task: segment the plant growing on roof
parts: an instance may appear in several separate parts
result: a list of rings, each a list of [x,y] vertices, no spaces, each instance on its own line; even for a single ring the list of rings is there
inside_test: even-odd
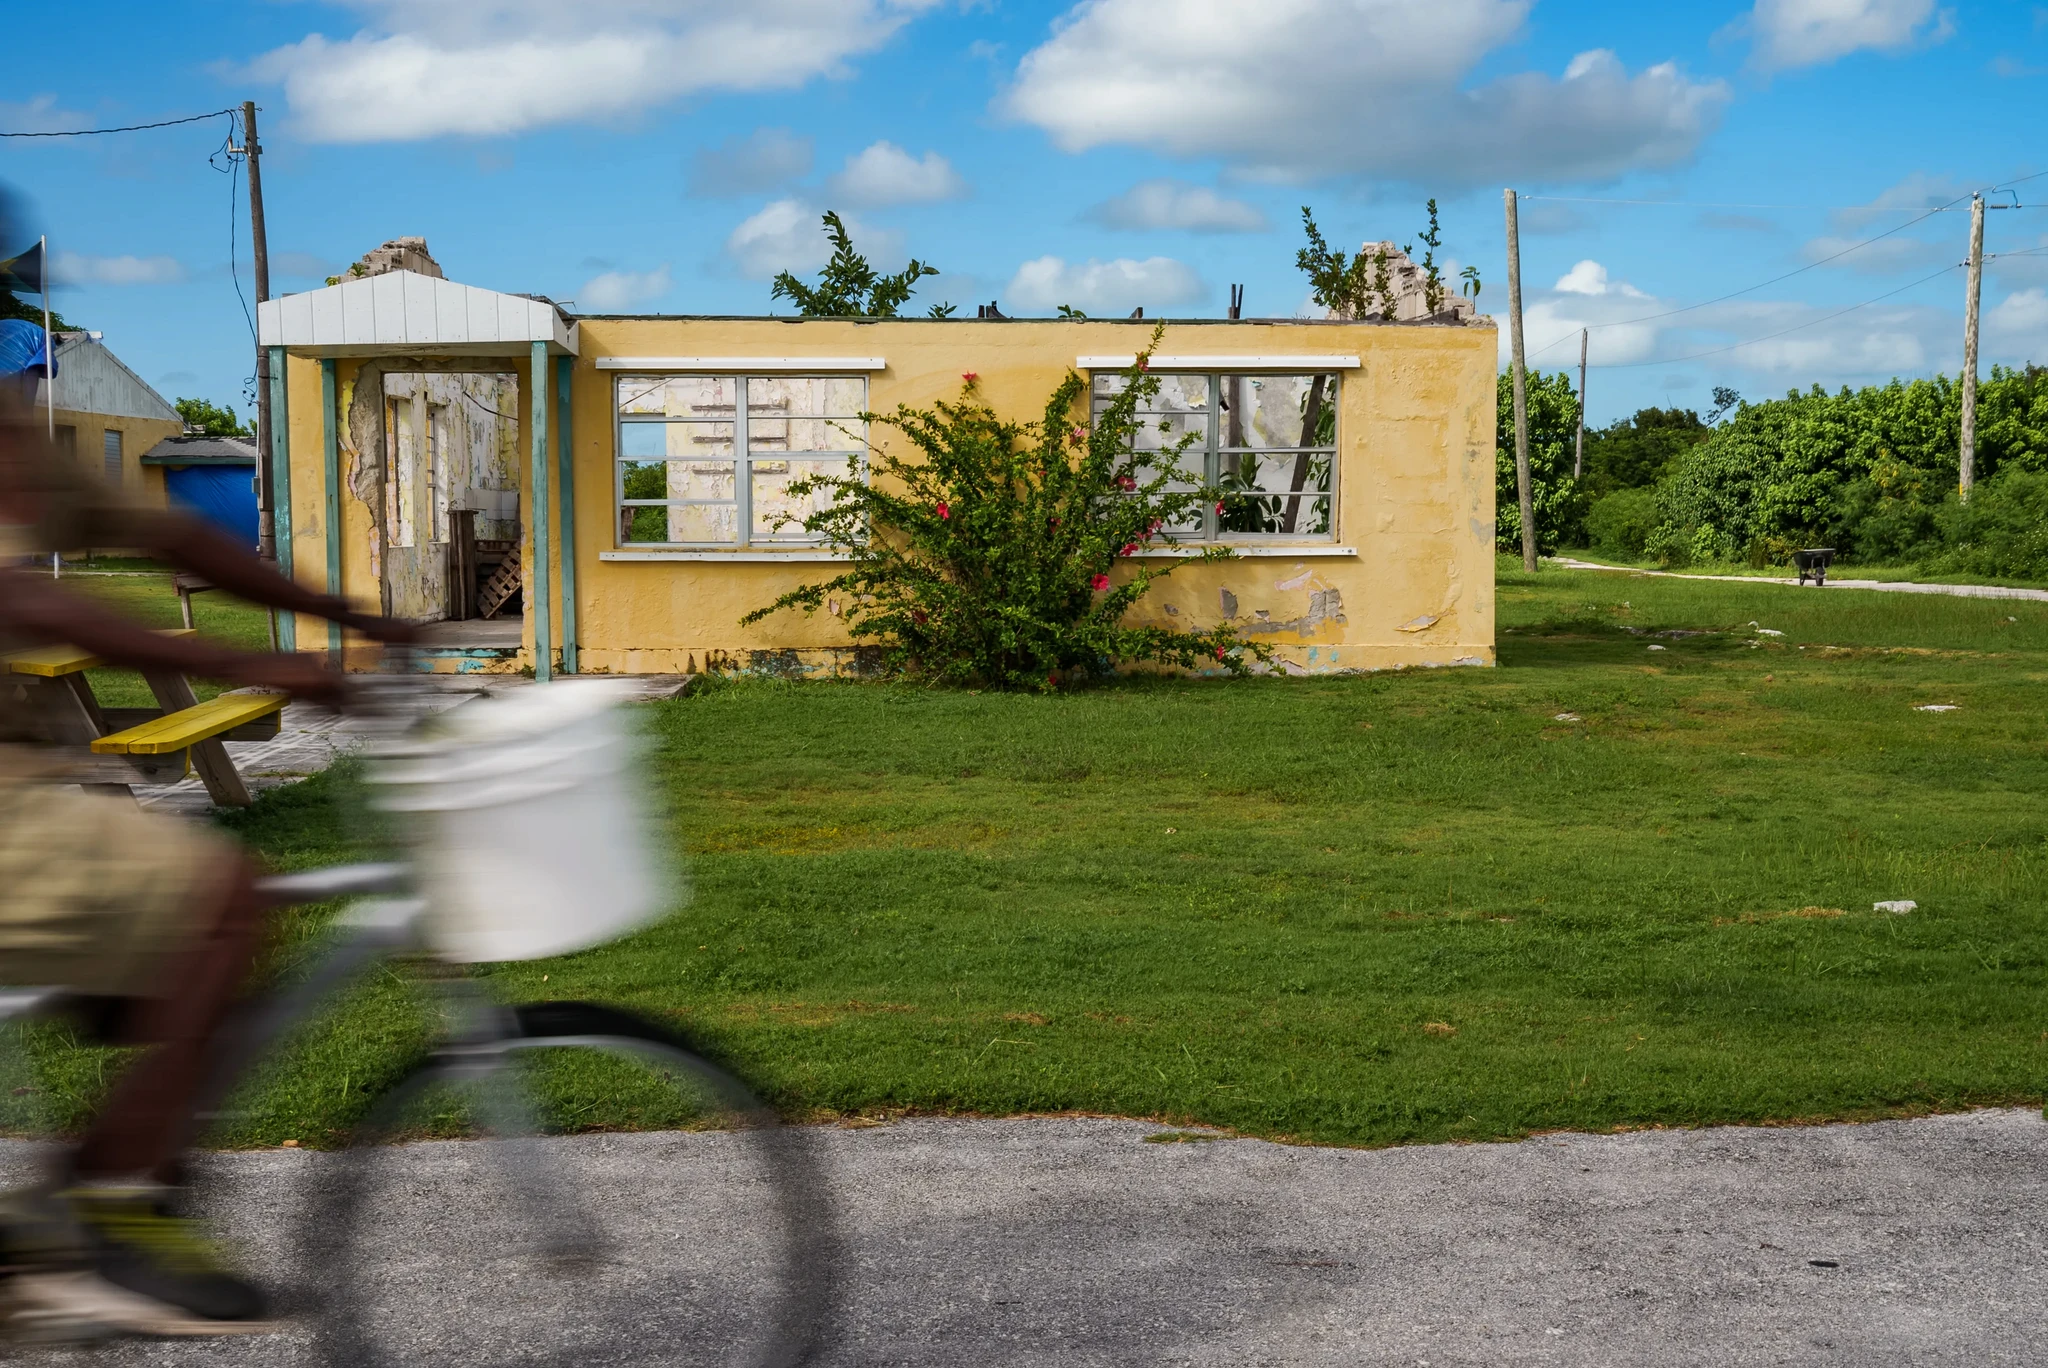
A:
[[[1388,314],[1393,311],[1389,260],[1383,248],[1369,257],[1362,250],[1355,259],[1330,248],[1320,232],[1309,206],[1303,206],[1302,214],[1308,245],[1297,252],[1297,265],[1311,280],[1313,299],[1337,315],[1361,319],[1377,311]]]
[[[882,276],[853,245],[839,213],[828,210],[822,217],[825,232],[832,242],[835,251],[813,287],[786,270],[779,273],[771,285],[771,297],[793,301],[802,317],[895,317],[914,291],[920,278],[939,274],[937,268],[914,258],[898,273]],[[950,317],[954,307],[949,303],[932,306],[929,317]]]
[[[1088,420],[1089,383],[1071,371],[1050,396],[1038,421],[1016,422],[997,415],[980,396],[977,377],[966,374],[958,400],[864,417],[900,432],[915,456],[877,446],[868,473],[854,465],[845,476],[811,476],[791,483],[791,495],[829,494],[831,503],[801,521],[805,530],[849,554],[851,567],[829,580],[795,589],[741,619],[748,626],[784,609],[843,612],[853,639],[882,644],[887,667],[937,683],[1045,691],[1078,674],[1100,674],[1128,661],[1226,669],[1239,674],[1271,654],[1226,625],[1199,632],[1124,621],[1152,584],[1184,561],[1142,564],[1128,560],[1144,546],[1176,544],[1167,529],[1201,519],[1219,491],[1175,489],[1178,461],[1189,440],[1146,450],[1139,412],[1160,388],[1145,366],[1161,334],[1156,328],[1150,346],[1123,375],[1122,387]],[[1193,559],[1230,559],[1229,549],[1211,545]]]
[[[1461,270],[1460,275],[1463,282],[1459,292],[1472,301],[1475,311],[1482,288],[1482,284],[1479,269],[1474,265],[1468,265]]]
[[[1441,310],[1446,294],[1440,269],[1435,262],[1434,255],[1441,242],[1437,205],[1433,197],[1426,202],[1428,230],[1419,237],[1426,249],[1421,265],[1424,273],[1424,301],[1427,315],[1433,317]]]

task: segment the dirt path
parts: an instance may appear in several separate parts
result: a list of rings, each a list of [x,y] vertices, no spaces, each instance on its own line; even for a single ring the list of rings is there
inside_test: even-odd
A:
[[[1828,589],[1854,589],[1978,598],[2048,601],[2048,589],[1962,584],[1928,584],[1909,581],[1842,580],[1832,578],[1824,587]],[[1565,556],[1552,556],[1544,559],[1563,568],[1676,578],[1711,580],[1747,584],[1767,584],[1800,587],[1796,577],[1774,577],[1696,574],[1681,572],[1647,570],[1585,561]]]

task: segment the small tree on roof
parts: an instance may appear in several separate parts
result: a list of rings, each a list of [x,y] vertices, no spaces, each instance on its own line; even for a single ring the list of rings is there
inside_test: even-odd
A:
[[[793,301],[802,317],[895,317],[922,277],[939,274],[937,268],[913,258],[901,272],[881,276],[854,246],[839,213],[828,210],[823,216],[824,230],[835,247],[815,286],[804,283],[788,270],[779,273],[772,282],[771,297]],[[929,310],[931,317],[947,317],[953,312],[951,304],[941,304]]]

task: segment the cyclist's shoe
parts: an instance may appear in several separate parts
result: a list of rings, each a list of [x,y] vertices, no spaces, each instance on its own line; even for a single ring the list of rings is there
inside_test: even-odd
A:
[[[59,1194],[76,1237],[72,1253],[20,1268],[10,1280],[17,1315],[42,1324],[96,1325],[101,1333],[186,1336],[249,1333],[271,1330],[264,1297],[256,1287],[228,1272],[198,1222],[176,1215],[170,1205],[171,1190],[156,1186],[126,1187],[76,1187]]]

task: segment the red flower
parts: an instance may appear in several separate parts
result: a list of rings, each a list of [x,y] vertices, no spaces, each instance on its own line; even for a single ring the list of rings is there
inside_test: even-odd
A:
[[[1125,544],[1119,553],[1122,556],[1129,556],[1135,553],[1138,548],[1136,543]]]
[[[1215,512],[1219,515],[1225,514],[1225,504],[1219,500],[1215,506]]]
[[[1110,580],[1106,574],[1098,573],[1091,580],[1091,588],[1096,591],[1106,590],[1109,586]]]
[[[949,504],[941,500],[936,506],[935,512],[941,520],[948,520],[950,516]],[[1219,512],[1222,511],[1219,504]]]
[[[1049,525],[1054,528],[1060,525],[1061,520],[1057,517],[1051,517]]]
[[[1048,675],[1046,683],[1048,688],[1057,688],[1057,683],[1056,676]]]
[[[975,385],[978,381],[978,374],[974,372],[971,371],[963,373],[963,378],[965,384],[969,386]]]
[[[911,616],[914,622],[921,625],[928,622],[928,615],[923,609],[913,609]]]
[[[1134,477],[1127,474],[1117,477],[1117,485],[1126,492],[1135,490],[1137,483]]]
[[[1146,536],[1149,537],[1156,534],[1164,524],[1159,520],[1154,520],[1148,526],[1146,530]]]
[[[1142,372],[1149,370],[1149,358],[1145,357],[1140,357],[1137,361],[1137,368]]]
[[[1224,647],[1219,646],[1215,648],[1215,657],[1220,661],[1226,658],[1226,652]]]

